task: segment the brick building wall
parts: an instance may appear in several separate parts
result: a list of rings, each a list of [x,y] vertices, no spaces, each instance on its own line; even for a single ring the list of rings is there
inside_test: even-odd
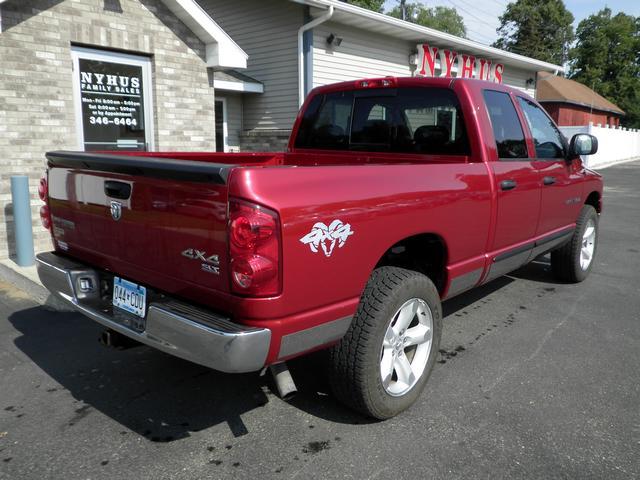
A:
[[[214,93],[205,64],[205,48],[202,42],[158,0],[24,0],[0,5],[1,28],[0,33],[0,259],[10,257],[14,251],[10,183],[10,175],[27,174],[30,178],[35,247],[38,252],[51,248],[49,234],[41,227],[38,213],[41,203],[37,196],[37,185],[45,165],[44,154],[47,150],[65,149],[78,150],[72,78],[71,45],[95,48],[117,49],[126,53],[148,55],[152,58],[153,113],[155,128],[155,147],[159,150],[215,150]]]
[[[291,130],[271,130],[267,129],[263,130],[253,129],[255,130],[245,130],[240,135],[240,147],[241,151],[252,152],[281,152],[286,150],[291,132]]]

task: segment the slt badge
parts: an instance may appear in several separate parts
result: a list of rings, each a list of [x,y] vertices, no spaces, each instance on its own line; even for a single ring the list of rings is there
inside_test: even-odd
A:
[[[201,261],[201,269],[204,271],[218,275],[219,275],[220,271],[219,266],[219,256],[215,254],[208,256],[205,251],[201,251],[193,248],[189,248],[181,252],[183,256],[190,259],[195,260]]]
[[[344,246],[349,236],[353,235],[350,224],[345,224],[337,218],[328,226],[321,222],[315,223],[311,231],[299,240],[304,244],[309,245],[312,252],[317,253],[320,246],[323,252],[326,257],[330,257],[337,242],[339,249]]]

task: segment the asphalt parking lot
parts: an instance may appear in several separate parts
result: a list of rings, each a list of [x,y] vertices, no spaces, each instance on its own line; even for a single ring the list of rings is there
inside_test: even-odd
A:
[[[274,396],[268,376],[221,374],[143,347],[119,352],[104,348],[96,341],[102,328],[78,314],[48,311],[12,285],[0,282],[0,479],[85,478],[186,479],[203,478],[395,478],[639,478],[640,467],[640,161],[602,170],[606,185],[599,246],[593,273],[584,283],[576,285],[556,283],[544,258],[512,274],[445,303],[442,354],[425,392],[413,409],[387,422],[373,422],[345,409],[332,398],[318,370],[320,357],[293,362],[292,370],[302,392],[288,404]]]

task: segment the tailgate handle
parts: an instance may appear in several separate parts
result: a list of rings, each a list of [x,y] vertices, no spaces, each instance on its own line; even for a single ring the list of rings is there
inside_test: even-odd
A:
[[[127,183],[115,181],[105,181],[104,186],[104,190],[106,195],[113,198],[123,199],[124,200],[129,199],[131,192],[131,185]]]

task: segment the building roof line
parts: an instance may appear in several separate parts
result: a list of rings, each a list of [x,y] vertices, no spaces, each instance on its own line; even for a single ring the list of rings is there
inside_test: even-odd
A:
[[[169,10],[191,30],[205,45],[206,65],[215,69],[239,68],[243,69],[247,67],[248,54],[219,26],[195,0],[161,0]],[[0,0],[1,5],[9,0]]]
[[[206,65],[213,68],[239,68],[243,69],[247,67],[248,54],[223,30],[195,0],[161,0],[175,15],[205,43],[206,51]]]
[[[542,104],[547,103],[557,103],[568,104],[582,107],[602,112],[610,113],[614,114],[618,116],[624,116],[625,112],[622,110],[617,110],[597,105],[589,104],[582,102],[564,99],[562,98],[550,98],[548,99],[537,99],[538,103]]]
[[[615,113],[622,115],[626,113],[612,102],[585,85],[577,81],[555,76],[545,72],[539,72],[538,75],[536,99],[540,102],[546,102],[551,101],[558,102],[571,103],[596,110]]]
[[[419,25],[380,13],[343,2],[334,0],[289,0],[296,3],[324,9],[333,6],[335,10],[350,16],[359,17],[379,25],[383,24],[397,32],[398,36],[403,32],[411,32],[427,41],[439,41],[458,48],[472,50],[481,52],[492,58],[501,58],[534,67],[539,70],[550,71],[555,73],[564,72],[564,67],[503,50],[464,38]],[[335,16],[333,21],[339,21]]]

